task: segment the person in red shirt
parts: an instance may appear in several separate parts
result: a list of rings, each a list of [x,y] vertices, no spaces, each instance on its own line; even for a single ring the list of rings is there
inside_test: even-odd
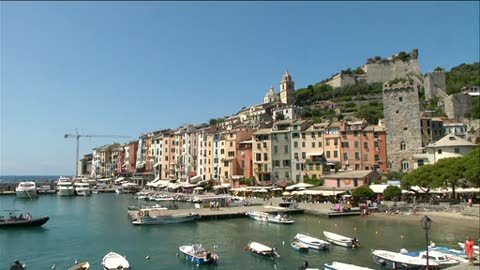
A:
[[[473,265],[474,255],[474,247],[475,243],[470,236],[465,243],[465,251],[468,257],[469,261],[469,265]]]

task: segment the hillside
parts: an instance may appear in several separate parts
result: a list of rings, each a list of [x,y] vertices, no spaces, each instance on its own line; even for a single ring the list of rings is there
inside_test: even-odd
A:
[[[480,63],[477,62],[472,64],[462,64],[458,66],[452,68],[450,71],[446,72],[446,77],[447,93],[450,94],[461,92],[464,86],[480,85]]]

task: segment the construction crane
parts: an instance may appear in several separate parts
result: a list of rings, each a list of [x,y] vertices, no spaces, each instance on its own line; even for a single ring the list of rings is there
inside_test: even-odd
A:
[[[76,169],[75,176],[78,176],[78,172],[79,154],[79,141],[80,137],[99,138],[131,138],[130,136],[110,135],[87,135],[79,134],[77,129],[75,129],[76,133],[77,134],[65,134],[64,136],[65,140],[67,138],[76,138],[77,143],[76,148]]]

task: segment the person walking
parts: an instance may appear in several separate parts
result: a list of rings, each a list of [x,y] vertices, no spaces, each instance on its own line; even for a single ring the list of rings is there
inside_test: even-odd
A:
[[[473,264],[474,258],[474,247],[475,243],[472,239],[471,237],[468,237],[465,243],[465,251],[468,257],[469,263],[469,265],[475,265]]]

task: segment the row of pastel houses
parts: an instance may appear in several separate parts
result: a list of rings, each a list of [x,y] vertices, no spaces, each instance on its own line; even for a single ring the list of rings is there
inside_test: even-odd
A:
[[[127,176],[141,185],[156,179],[178,180],[190,183],[213,180],[216,184],[230,184],[237,187],[243,179],[253,179],[257,185],[296,183],[303,182],[306,178],[323,179],[325,187],[340,188],[353,188],[360,185],[369,184],[386,172],[400,166],[389,159],[387,149],[395,150],[395,155],[402,154],[407,158],[397,161],[402,163],[401,169],[408,171],[422,165],[435,163],[438,159],[466,155],[477,145],[454,135],[448,133],[444,119],[425,117],[420,120],[423,145],[416,155],[412,155],[408,140],[388,144],[386,128],[381,120],[378,125],[369,125],[365,120],[353,121],[328,121],[319,123],[301,118],[302,109],[295,105],[294,83],[290,74],[286,71],[280,85],[280,92],[276,93],[273,87],[266,93],[263,103],[244,108],[234,115],[223,119],[220,123],[188,125],[173,129],[158,130],[141,135],[138,140],[120,144],[116,143],[95,148],[92,153],[80,160],[78,174],[95,178],[105,178]],[[406,161],[412,166],[402,166]],[[465,132],[461,125],[460,131]]]

